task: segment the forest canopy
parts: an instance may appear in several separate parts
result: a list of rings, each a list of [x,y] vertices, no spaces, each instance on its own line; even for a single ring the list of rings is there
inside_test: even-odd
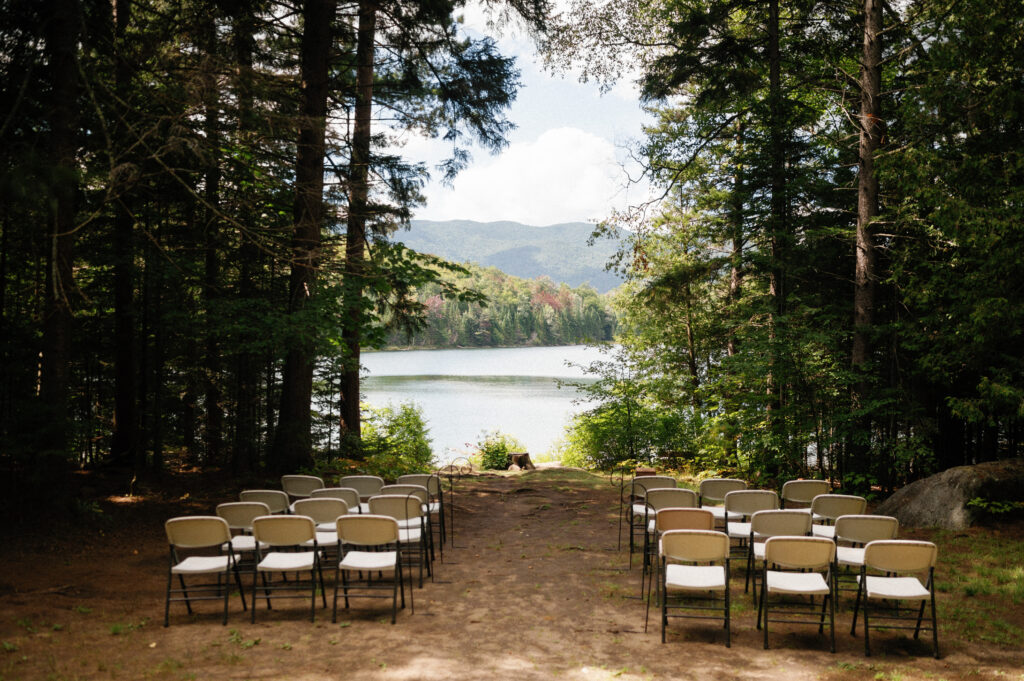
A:
[[[382,346],[394,328],[414,329],[426,319],[414,291],[426,284],[452,300],[482,300],[479,294],[449,285],[441,273],[463,269],[405,248],[391,235],[408,222],[429,172],[452,178],[468,161],[472,143],[488,152],[501,149],[513,124],[505,115],[519,85],[515,61],[499,53],[491,37],[470,37],[457,24],[462,1],[323,0],[273,1],[57,0],[4,2],[0,11],[0,324],[0,468],[9,491],[25,495],[76,467],[115,465],[140,474],[160,471],[174,462],[233,471],[292,472],[314,464],[314,378],[326,365],[341,372],[341,437],[357,459],[360,453],[359,349]],[[411,163],[396,153],[402,135],[444,138],[452,153],[437,169]],[[493,1],[494,16],[539,32],[548,11],[545,0]]]
[[[555,22],[545,47],[553,68],[572,68],[607,85],[636,74],[654,120],[633,150],[659,194],[656,200],[608,222],[632,225],[634,237],[619,255],[628,283],[619,299],[621,352],[599,368],[598,405],[576,425],[576,455],[592,463],[680,458],[706,469],[741,471],[753,477],[827,476],[854,490],[889,489],[939,469],[1020,454],[1024,393],[1024,5],[1014,0],[881,2],[697,0],[574,1]]]

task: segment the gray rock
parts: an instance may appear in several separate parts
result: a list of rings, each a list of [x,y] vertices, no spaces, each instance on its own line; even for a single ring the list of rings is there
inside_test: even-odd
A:
[[[967,505],[973,499],[979,498],[989,502],[1024,502],[1024,457],[952,468],[927,478],[916,481],[899,490],[876,508],[875,514],[897,516],[902,527],[935,527],[955,530],[968,528],[983,516],[983,510]]]

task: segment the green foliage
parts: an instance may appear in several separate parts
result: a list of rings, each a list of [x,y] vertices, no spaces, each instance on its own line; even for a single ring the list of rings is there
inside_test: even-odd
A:
[[[511,462],[510,453],[525,451],[525,447],[514,437],[500,431],[484,431],[477,440],[475,457],[483,469],[490,470],[506,470]]]
[[[458,268],[452,267],[435,281],[420,285],[415,292],[415,306],[421,315],[415,327],[391,330],[386,343],[393,346],[434,347],[481,347],[573,344],[610,340],[615,328],[615,319],[607,298],[585,284],[573,290],[566,284],[557,285],[546,277],[528,280],[511,276],[493,267],[487,269],[468,264]],[[477,292],[477,298],[451,296],[453,290]]]
[[[389,405],[377,408],[363,406],[362,449],[365,459],[365,473],[378,475],[392,481],[402,474],[431,472],[433,459],[428,432],[420,407],[408,401],[397,406]]]
[[[967,507],[976,509],[984,515],[994,517],[998,517],[1022,511],[1024,511],[1024,502],[1003,500],[996,500],[979,497],[974,497],[967,502]]]
[[[1024,400],[1024,367],[1019,350],[1024,329],[1024,262],[1024,117],[1019,83],[1024,74],[1024,51],[1005,49],[1024,35],[1024,6],[1011,0],[964,5],[923,2],[885,12],[881,92],[885,129],[874,172],[879,182],[879,220],[866,227],[874,248],[870,328],[854,327],[854,280],[857,261],[858,164],[856,108],[862,95],[856,75],[862,60],[864,17],[821,3],[779,3],[779,14],[735,0],[712,3],[671,0],[607,3],[580,1],[558,19],[546,44],[552,62],[580,67],[586,75],[609,83],[625,72],[637,72],[654,119],[635,149],[651,181],[663,191],[658,202],[608,221],[634,228],[614,262],[628,279],[616,301],[618,336],[629,381],[605,381],[596,398],[600,405],[578,418],[568,438],[567,460],[585,463],[643,461],[675,452],[698,467],[733,468],[752,480],[814,475],[839,480],[850,491],[890,490],[912,479],[955,465],[1019,454]],[[866,340],[869,356],[852,368],[853,339]]]

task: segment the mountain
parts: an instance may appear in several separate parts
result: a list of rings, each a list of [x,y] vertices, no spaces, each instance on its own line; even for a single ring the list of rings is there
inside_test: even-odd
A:
[[[574,288],[586,282],[601,294],[621,284],[619,276],[603,268],[619,247],[617,240],[600,239],[592,246],[586,245],[595,225],[580,222],[538,227],[508,221],[484,223],[464,220],[445,221],[413,220],[410,231],[399,231],[393,238],[411,248],[457,262],[473,262],[486,267],[492,266],[514,276],[531,279],[545,275],[557,282],[564,282]]]

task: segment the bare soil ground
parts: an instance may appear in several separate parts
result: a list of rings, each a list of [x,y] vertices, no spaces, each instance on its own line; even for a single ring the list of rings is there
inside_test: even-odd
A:
[[[639,597],[640,569],[628,570],[628,551],[616,548],[618,491],[605,480],[569,470],[555,469],[512,475],[476,475],[461,479],[454,493],[455,535],[437,566],[436,579],[416,591],[416,612],[402,611],[393,627],[382,609],[342,612],[336,625],[322,609],[312,624],[301,601],[281,602],[269,613],[260,602],[255,625],[233,597],[228,626],[221,626],[217,603],[202,603],[191,618],[180,605],[173,610],[169,629],[162,626],[167,551],[162,522],[173,515],[212,512],[214,505],[235,495],[231,489],[178,480],[179,491],[125,498],[108,497],[76,524],[59,522],[4,538],[0,556],[0,679],[467,679],[773,679],[1024,679],[1024,654],[1020,650],[960,641],[939,628],[943,658],[932,659],[929,647],[896,632],[877,636],[875,657],[864,658],[861,638],[850,637],[850,597],[844,594],[837,620],[837,652],[833,655],[815,627],[773,629],[771,649],[764,650],[749,595],[743,595],[743,569],[734,570],[733,646],[726,649],[721,629],[712,623],[671,622],[667,644],[661,644],[657,616],[644,633],[644,603]]]

